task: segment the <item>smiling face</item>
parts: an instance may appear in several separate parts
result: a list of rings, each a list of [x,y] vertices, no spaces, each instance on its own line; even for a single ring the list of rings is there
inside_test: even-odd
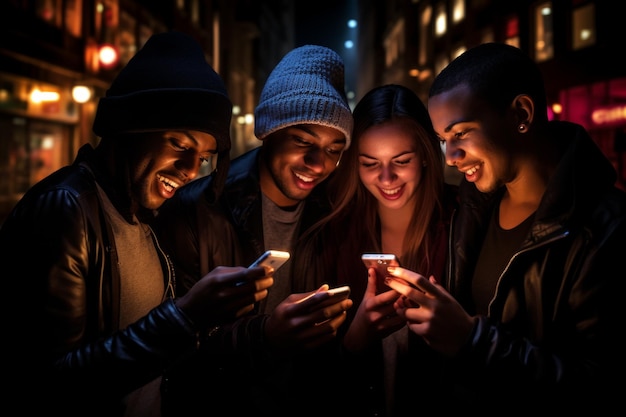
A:
[[[152,210],[157,209],[169,198],[173,196],[177,188],[196,178],[202,164],[209,160],[209,158],[217,153],[216,139],[208,133],[197,131],[161,131],[157,132],[141,133],[135,137],[128,140],[137,140],[137,146],[132,147],[133,151],[129,158],[130,179],[132,196],[134,203],[146,209]]]
[[[362,183],[377,200],[379,205],[392,209],[399,209],[409,206],[413,207],[416,202],[417,190],[421,180],[424,165],[422,156],[418,154],[415,135],[415,131],[409,123],[399,120],[369,127],[361,136],[358,142],[359,175]]]
[[[264,140],[263,148],[265,163],[261,163],[260,182],[263,193],[279,206],[291,206],[306,198],[318,184],[326,179],[335,169],[346,144],[345,136],[337,129],[319,125],[308,124],[287,127],[272,134]]]
[[[508,120],[509,111],[506,117],[498,113],[481,101],[474,98],[468,86],[461,85],[432,97],[428,100],[428,110],[435,130],[441,140],[445,142],[445,151],[446,163],[457,168],[464,175],[466,180],[474,183],[478,190],[486,193],[514,180],[516,170],[514,132],[515,121]]]

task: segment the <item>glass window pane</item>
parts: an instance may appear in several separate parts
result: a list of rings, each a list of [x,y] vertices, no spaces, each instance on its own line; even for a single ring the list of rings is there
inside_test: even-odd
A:
[[[576,50],[594,45],[596,41],[595,12],[595,4],[592,3],[573,10],[572,15],[572,34],[573,38],[572,45],[573,49]]]
[[[544,61],[552,58],[554,53],[553,40],[553,35],[552,12],[551,2],[544,2],[537,5],[535,9],[535,57],[537,61]]]

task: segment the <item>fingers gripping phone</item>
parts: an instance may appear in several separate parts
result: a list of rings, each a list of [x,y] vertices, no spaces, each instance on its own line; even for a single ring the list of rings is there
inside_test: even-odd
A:
[[[372,267],[376,269],[377,279],[377,293],[388,291],[390,288],[384,283],[385,279],[389,275],[387,271],[387,266],[400,266],[398,259],[394,254],[368,253],[364,253],[361,258],[367,269]]]
[[[275,273],[290,257],[290,253],[285,251],[273,250],[268,250],[259,257],[256,261],[252,263],[249,267],[250,268],[261,266],[269,267],[273,268]]]

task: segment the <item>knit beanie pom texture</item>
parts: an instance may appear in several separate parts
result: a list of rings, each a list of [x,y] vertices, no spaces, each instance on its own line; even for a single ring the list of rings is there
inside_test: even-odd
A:
[[[305,124],[316,124],[336,128],[344,134],[346,139],[346,150],[349,146],[353,124],[353,118],[345,92],[343,59],[332,49],[315,45],[306,45],[295,49],[286,54],[269,76],[262,91],[259,103],[255,110],[255,134],[258,139],[262,140],[275,131],[294,125]]]

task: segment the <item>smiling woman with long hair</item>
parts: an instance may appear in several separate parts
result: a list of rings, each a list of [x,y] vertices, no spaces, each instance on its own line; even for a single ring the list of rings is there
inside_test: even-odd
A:
[[[302,244],[310,246],[311,266],[305,273],[323,274],[338,284],[351,285],[351,297],[358,308],[348,311],[349,318],[344,326],[343,348],[348,358],[355,359],[354,366],[349,368],[351,400],[347,402],[350,412],[378,413],[391,416],[409,404],[411,397],[400,394],[401,390],[411,391],[411,384],[405,384],[409,345],[423,343],[413,335],[410,342],[405,322],[394,313],[393,302],[399,297],[398,293],[383,285],[385,291],[378,293],[375,276],[368,277],[368,272],[361,260],[361,253],[394,253],[404,267],[428,275],[443,276],[446,256],[449,220],[456,203],[456,187],[444,182],[443,154],[424,105],[413,91],[401,85],[384,85],[367,92],[354,109],[353,144],[342,156],[339,166],[328,184],[328,194],[334,210],[310,230]]]

